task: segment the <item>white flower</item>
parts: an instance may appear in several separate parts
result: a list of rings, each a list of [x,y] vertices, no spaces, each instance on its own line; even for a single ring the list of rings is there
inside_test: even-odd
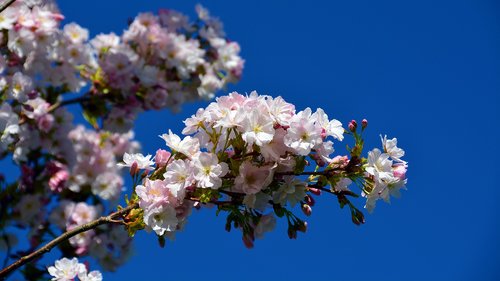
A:
[[[301,181],[293,176],[285,176],[284,181],[280,184],[280,188],[273,194],[273,201],[283,206],[288,202],[290,203],[291,207],[293,207],[299,202],[305,198],[306,194],[305,192],[307,185],[306,183]]]
[[[98,35],[90,41],[91,45],[99,52],[101,52],[109,48],[110,49],[116,49],[120,44],[120,37],[113,33],[109,33],[111,34],[100,34]]]
[[[273,231],[276,225],[276,220],[275,215],[271,213],[266,215],[261,216],[254,230],[254,235],[255,233],[256,238],[262,239],[264,235],[264,233],[268,232]]]
[[[11,84],[9,89],[7,93],[9,96],[19,101],[19,102],[23,102],[27,101],[27,94],[33,90],[33,84],[32,79],[28,76],[25,75],[20,72],[16,72],[12,77]]]
[[[25,108],[23,108],[23,112],[26,116],[27,117],[31,119],[36,119],[41,117],[47,114],[50,107],[50,104],[42,98],[38,97],[37,98],[28,100],[28,101],[24,103],[30,107],[29,111]]]
[[[42,204],[40,195],[36,194],[27,194],[22,196],[20,201],[16,204],[15,210],[19,212],[19,216],[18,221],[24,224],[31,224],[37,222],[41,215],[43,215],[40,211],[44,209]]]
[[[167,202],[170,204],[175,205],[177,204],[175,195],[173,195],[170,189],[168,189],[165,182],[161,180],[150,180],[146,178],[144,185],[140,185],[136,186],[136,192],[140,199],[139,203],[141,208],[146,209],[150,206],[155,203],[162,202]]]
[[[8,8],[1,12],[0,15],[0,31],[1,29],[5,29],[7,30],[11,29],[21,13],[20,9],[16,7],[8,7]]]
[[[222,184],[222,178],[228,171],[228,165],[222,161],[220,164],[217,155],[210,153],[206,153],[202,152],[193,160],[194,176],[197,181],[197,185],[202,188],[207,188],[218,189]]]
[[[405,155],[405,151],[402,149],[397,147],[397,138],[389,139],[388,140],[386,134],[383,138],[381,135],[382,145],[383,143],[384,152],[388,154],[392,159],[398,161],[398,162],[407,163],[399,158],[403,157]]]
[[[370,213],[373,212],[377,200],[382,199],[389,204],[391,196],[398,198],[400,195],[400,190],[405,188],[406,180],[405,175],[406,171],[405,164],[400,164],[392,167],[390,172],[379,172],[380,169],[375,168],[370,170],[369,174],[372,175],[373,185],[372,189],[369,193],[363,192],[362,195],[367,198],[365,207]],[[379,162],[384,162],[378,164],[387,166],[387,162],[393,163],[389,160],[380,160],[388,156],[388,155],[384,153],[378,158]],[[368,173],[368,167],[367,170]]]
[[[87,272],[80,272],[78,275],[78,279],[79,277],[80,281],[102,281],[103,279],[101,272],[97,271],[94,270],[87,274]]]
[[[243,140],[247,142],[251,147],[254,143],[261,146],[272,141],[275,131],[273,127],[273,121],[268,114],[263,112],[258,109],[254,109],[254,110],[247,114],[241,125],[242,136]]]
[[[70,41],[74,44],[80,44],[88,40],[89,33],[87,29],[83,28],[79,25],[73,22],[73,23],[66,24],[63,29],[64,34],[65,34]]]
[[[289,149],[284,143],[284,136],[286,135],[286,131],[282,128],[275,129],[275,133],[272,141],[268,143],[261,146],[260,150],[262,154],[267,161],[279,161],[281,157],[282,156],[286,154],[286,153]]]
[[[273,117],[276,122],[282,126],[289,126],[289,123],[291,118],[295,113],[295,106],[292,104],[288,103],[280,96],[277,97],[273,99],[268,99],[269,111],[269,112]]]
[[[79,273],[86,271],[84,264],[78,263],[78,259],[74,258],[70,260],[66,258],[62,258],[62,259],[55,261],[55,266],[48,267],[48,273],[54,277],[50,280],[66,281],[70,281],[74,279]]]
[[[315,120],[317,125],[318,125],[324,130],[326,135],[328,136],[332,136],[336,139],[340,141],[342,141],[344,137],[343,135],[344,131],[344,129],[339,121],[334,119],[330,121],[329,122],[328,115],[320,108],[318,108],[316,112],[310,118]]]
[[[267,166],[263,166],[259,167],[255,165],[248,161],[244,161],[239,168],[239,173],[234,182],[235,188],[242,191],[247,194],[254,194],[267,187],[272,181],[274,173],[273,167]]]
[[[304,156],[308,155],[313,147],[320,144],[322,141],[320,128],[314,124],[314,121],[311,117],[311,108],[306,108],[305,110],[300,112],[292,117],[290,124],[290,128],[287,129],[287,133],[284,139],[284,143],[289,147],[295,150],[297,154]]]
[[[19,119],[17,114],[13,112],[11,106],[5,102],[0,107],[0,152],[2,152],[8,145],[14,141],[12,135],[19,133],[19,124],[18,126]]]
[[[272,199],[271,196],[263,192],[257,192],[259,193],[245,195],[243,202],[245,205],[251,208],[255,209],[259,211],[264,212],[265,210],[269,205],[269,201]]]
[[[149,65],[147,65],[138,71],[137,75],[141,81],[141,83],[145,86],[150,87],[156,84],[157,84],[158,76],[160,69],[157,67]]]
[[[144,211],[144,221],[147,226],[146,230],[153,230],[157,235],[161,236],[167,231],[175,231],[178,223],[178,220],[176,216],[176,210],[171,206],[167,204],[159,202],[152,205]]]
[[[236,42],[226,42],[224,39],[224,43],[217,47],[218,59],[217,63],[219,67],[231,73],[233,70],[237,70],[243,66],[244,60],[239,56],[240,48],[239,44]],[[211,44],[213,41],[211,39]]]
[[[334,189],[337,191],[345,191],[349,190],[348,186],[352,184],[352,180],[351,180],[348,178],[340,178],[336,183]]]
[[[92,221],[97,218],[98,212],[99,211],[97,207],[88,204],[84,202],[80,202],[75,205],[75,206],[71,215],[70,218],[73,223],[77,225],[81,225]]]
[[[122,189],[123,185],[123,178],[115,172],[106,172],[98,175],[92,183],[91,188],[92,193],[106,200],[110,200],[117,199]]]
[[[205,117],[204,114],[205,110],[203,108],[199,108],[196,113],[197,114],[193,115],[182,122],[185,124],[185,128],[183,129],[182,134],[189,135],[187,134],[192,134],[198,131],[203,125],[205,121]]]
[[[182,160],[178,159],[167,165],[167,169],[163,176],[166,185],[177,198],[183,199],[184,195],[185,188],[189,186],[193,183],[194,179],[193,174],[193,169],[189,161],[190,160]]]
[[[125,163],[119,163],[116,165],[123,167],[132,167],[133,164],[136,163],[138,169],[153,170],[154,161],[151,160],[152,155],[147,154],[149,155],[144,156],[143,154],[139,153],[133,154],[125,153],[123,157],[123,162]]]
[[[331,162],[332,160],[330,157],[330,156],[334,151],[333,146],[333,142],[331,141],[326,141],[324,142],[323,142],[319,145],[317,145],[313,148],[315,149],[317,154],[322,160],[327,162]]]
[[[366,170],[370,175],[375,176],[378,172],[378,176],[382,179],[388,179],[393,177],[392,166],[392,162],[389,158],[389,154],[383,153],[378,149],[376,148],[368,153],[368,161],[367,165]]]
[[[175,134],[174,135],[170,129],[168,134],[164,134],[159,137],[165,140],[167,146],[171,148],[172,151],[178,152],[184,154],[190,158],[200,151],[200,147],[199,141],[197,138],[193,138],[187,135],[182,141],[179,136]]]
[[[216,91],[223,87],[223,81],[220,80],[215,74],[211,73],[207,73],[207,74],[198,76],[200,77],[200,79],[201,83],[197,90],[200,97],[206,99],[212,99],[214,96]]]

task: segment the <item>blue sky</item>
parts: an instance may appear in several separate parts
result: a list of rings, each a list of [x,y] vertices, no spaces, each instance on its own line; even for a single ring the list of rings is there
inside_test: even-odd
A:
[[[159,280],[195,280],[201,278],[211,280],[329,280],[500,280],[500,230],[498,169],[500,105],[500,4],[494,1],[315,1],[199,1],[223,21],[229,38],[240,43],[246,63],[242,81],[228,89],[245,93],[256,89],[260,94],[280,95],[300,109],[321,107],[331,116],[346,124],[351,119],[368,118],[367,147],[380,146],[379,133],[397,137],[410,165],[408,191],[389,205],[380,202],[364,226],[358,227],[352,224],[347,210],[340,210],[335,198],[326,196],[319,199],[310,219],[308,233],[295,240],[288,240],[284,221],[279,222],[276,230],[257,242],[254,249],[248,250],[243,246],[239,232],[224,232],[225,217],[215,217],[214,209],[194,212],[185,230],[163,249],[159,248],[154,234],[141,233],[136,237],[134,257],[115,273],[104,273],[105,280]],[[128,19],[143,11],[156,11],[160,8],[171,8],[193,15],[196,1],[102,1],[58,1],[67,21],[74,21],[90,29],[92,35],[102,32],[122,32]],[[174,115],[169,112],[151,112],[142,115],[137,122],[136,135],[146,153],[153,153],[165,143],[156,136],[170,130],[180,133],[183,120],[208,103],[186,104],[181,113]],[[344,153],[343,145],[337,145],[337,152]]]

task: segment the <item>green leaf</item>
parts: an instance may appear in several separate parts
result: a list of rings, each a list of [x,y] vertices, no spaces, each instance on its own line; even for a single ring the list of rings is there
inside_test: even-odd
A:
[[[296,157],[296,164],[294,169],[294,173],[299,174],[303,172],[306,166],[307,162],[305,156],[300,156]]]
[[[94,113],[88,110],[84,109],[83,110],[83,116],[86,121],[95,128],[98,128],[98,116]]]

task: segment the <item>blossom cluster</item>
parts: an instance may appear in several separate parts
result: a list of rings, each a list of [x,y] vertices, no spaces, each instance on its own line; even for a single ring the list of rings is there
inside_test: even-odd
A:
[[[77,258],[70,259],[66,258],[59,259],[61,260],[56,260],[54,265],[47,268],[50,275],[54,281],[65,281],[76,280],[77,276],[79,281],[102,281],[102,274],[96,270],[89,272],[85,264],[79,263]]]
[[[228,221],[230,229],[231,222],[243,229],[245,246],[251,245],[254,238],[271,229],[276,222],[273,213],[263,214],[268,210],[273,210],[278,217],[286,215],[289,219],[289,235],[294,239],[297,230],[304,231],[307,224],[286,209],[299,205],[306,215],[310,215],[314,200],[312,195],[318,195],[327,184],[331,186],[327,191],[336,195],[352,209],[353,221],[363,223],[362,214],[344,196],[353,194],[348,187],[352,182],[361,182],[362,194],[368,198],[366,206],[371,212],[378,197],[388,200],[389,194],[394,194],[405,185],[406,163],[399,159],[405,152],[396,146],[396,139],[391,140],[383,139],[384,155],[377,149],[370,152],[367,160],[360,157],[363,141],[350,122],[348,132],[338,120],[332,119],[320,108],[313,112],[310,108],[297,112],[294,105],[279,97],[275,98],[254,92],[246,96],[234,92],[220,98],[184,121],[183,138],[170,131],[160,136],[165,142],[170,151],[159,149],[155,155],[155,168],[152,161],[146,162],[140,154],[134,156],[128,155],[124,165],[131,167],[131,173],[137,173],[141,169],[152,172],[135,188],[146,229],[155,231],[158,236],[171,236],[185,221],[185,201],[195,202],[194,206],[204,203],[217,205],[220,210],[229,212]],[[334,154],[334,141],[343,141],[345,133],[355,136],[356,145],[351,152],[351,157]],[[317,164],[313,173],[304,169],[312,163]],[[396,163],[388,160],[389,155]],[[306,180],[303,175],[310,175]]]
[[[241,76],[244,60],[239,56],[240,48],[237,42],[226,40],[221,21],[209,15],[206,9],[199,5],[196,8],[198,19],[194,22],[190,22],[187,16],[172,10],[160,10],[158,14],[142,13],[135,18],[121,36],[112,33],[98,35],[89,42],[97,53],[97,68],[86,69],[94,83],[96,94],[102,93],[106,95],[106,99],[116,103],[106,116],[103,128],[115,131],[129,130],[136,113],[144,110],[168,108],[176,112],[184,102],[201,99],[210,99],[229,82],[237,82]]]
[[[98,218],[117,202],[124,188],[122,170],[116,162],[125,155],[133,155],[140,149],[131,130],[135,116],[142,111],[165,109],[178,110],[184,102],[212,98],[217,91],[240,79],[244,62],[239,55],[240,49],[238,43],[227,39],[220,21],[201,6],[196,7],[197,19],[191,22],[187,16],[172,10],[160,10],[159,14],[145,13],[139,14],[121,35],[101,34],[89,39],[89,31],[76,23],[60,24],[64,18],[53,0],[17,0],[0,14],[0,159],[11,157],[21,170],[17,182],[8,185],[0,173],[0,229],[4,230],[4,237],[11,237],[10,227],[27,229],[31,249],[37,248],[55,231],[67,231]],[[102,226],[97,229],[79,234],[59,248],[67,255],[94,256],[105,269],[115,270],[130,254],[130,238],[116,226]],[[81,105],[84,118],[92,125],[93,129],[73,124],[73,114],[64,106],[77,103]],[[176,206],[180,222],[187,215],[192,206],[187,202]],[[14,248],[6,238],[0,238],[0,243]]]
[[[387,135],[382,138],[383,151],[376,148],[368,153],[368,162],[366,166],[366,173],[370,183],[367,188],[363,193],[363,196],[367,197],[366,208],[371,212],[375,208],[375,203],[378,199],[382,199],[387,202],[391,201],[389,196],[400,197],[400,188],[404,188],[407,182],[406,176],[407,166],[408,168],[407,162],[401,159],[405,153],[402,149],[397,147],[397,138],[387,139]]]

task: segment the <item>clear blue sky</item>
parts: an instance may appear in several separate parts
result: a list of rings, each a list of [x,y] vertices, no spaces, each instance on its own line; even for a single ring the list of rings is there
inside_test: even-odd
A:
[[[104,273],[105,280],[241,280],[458,280],[500,280],[500,232],[498,168],[500,107],[500,5],[495,1],[434,1],[314,1],[212,1],[200,1],[224,22],[228,36],[241,44],[246,64],[242,81],[229,89],[244,92],[255,90],[262,94],[280,95],[300,109],[322,107],[328,114],[346,124],[350,120],[368,118],[367,147],[379,146],[379,133],[395,136],[406,151],[410,167],[408,190],[390,205],[379,203],[373,215],[367,215],[367,223],[359,228],[352,224],[347,210],[340,210],[334,197],[325,196],[319,200],[309,221],[309,232],[295,240],[288,240],[283,221],[250,251],[243,246],[239,232],[224,232],[225,217],[215,217],[214,210],[194,212],[185,230],[163,249],[159,248],[155,235],[142,233],[135,240],[135,252],[129,263],[114,273]],[[125,28],[127,19],[142,11],[156,11],[160,8],[171,8],[193,15],[196,2],[184,0],[164,1],[73,0],[59,2],[67,21],[74,21],[90,29],[92,35],[113,31],[119,34]],[[165,143],[156,136],[170,130],[180,133],[183,120],[207,103],[186,105],[181,113],[158,112],[143,114],[137,122],[136,133],[145,153],[153,153]],[[342,144],[336,150],[343,152]]]

